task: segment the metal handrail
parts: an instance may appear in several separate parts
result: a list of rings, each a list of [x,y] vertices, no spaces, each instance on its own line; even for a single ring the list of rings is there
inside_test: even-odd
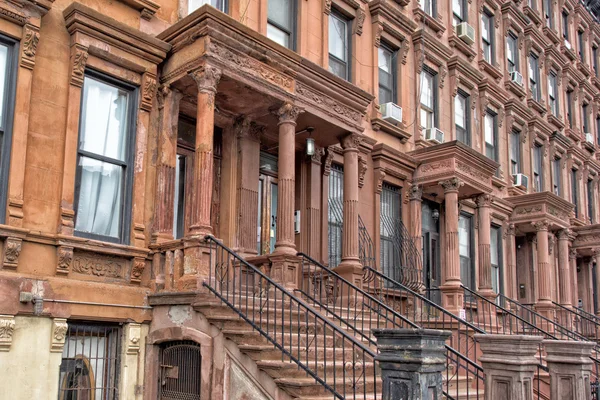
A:
[[[576,331],[584,337],[589,338],[598,339],[598,330],[600,327],[600,321],[589,318],[586,314],[580,313],[581,309],[575,308],[569,308],[557,303],[553,301],[553,303],[556,308],[556,315],[557,323],[563,326],[565,326]]]
[[[282,357],[287,357],[338,399],[378,398],[377,367],[375,361],[375,352],[310,307],[305,301],[292,294],[253,265],[246,261],[211,235],[207,235],[204,239],[210,247],[210,265],[215,267],[210,269],[208,281],[202,282],[204,286],[277,348],[282,352]],[[328,373],[328,352],[333,351],[333,357],[329,364],[334,369]]]
[[[359,236],[359,257],[360,261],[363,266],[375,267],[374,244],[362,219],[359,214],[358,218]]]

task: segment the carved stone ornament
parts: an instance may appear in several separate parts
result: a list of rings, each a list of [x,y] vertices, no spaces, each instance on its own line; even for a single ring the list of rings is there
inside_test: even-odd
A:
[[[381,43],[381,36],[383,32],[383,25],[380,23],[376,23],[378,24],[375,24],[374,43],[374,46],[378,48],[380,47]]]
[[[322,159],[325,153],[325,149],[321,147],[317,146],[315,146],[315,149],[313,154],[311,157],[311,161],[316,164],[319,165],[321,165],[322,161]]]
[[[328,15],[331,13],[332,0],[324,0],[324,12],[327,16]]]
[[[118,278],[123,279],[124,277],[127,262],[123,258],[94,253],[82,252],[76,252],[74,255],[74,259],[72,268],[72,272],[79,274],[102,278]]]
[[[359,36],[362,35],[364,22],[365,22],[366,15],[365,11],[361,8],[359,7],[356,11],[355,33]]]
[[[364,181],[365,175],[367,171],[367,160],[363,156],[359,156],[358,160],[359,162],[359,176],[358,185],[361,189],[364,185]]]
[[[67,336],[68,326],[67,320],[62,318],[54,318],[53,321],[52,326],[51,343],[50,352],[57,353],[62,353],[64,347],[66,336]]]
[[[69,273],[71,269],[73,258],[73,247],[67,246],[59,246],[57,250],[57,268],[56,270],[57,274],[61,274],[65,275]]]
[[[146,264],[145,259],[143,258],[134,258],[131,271],[131,282],[140,282],[142,274],[143,274]]]
[[[203,65],[189,74],[196,83],[197,84],[198,92],[207,94],[207,104],[210,108],[214,106],[215,98],[217,87],[221,77],[221,70],[210,65]]]
[[[439,74],[438,72],[439,80],[439,88],[442,89],[444,88],[445,79],[447,74],[447,69],[443,64],[439,69]]]
[[[477,207],[481,208],[482,207],[489,207],[491,206],[493,201],[493,197],[492,196],[487,194],[484,194],[477,197],[476,200]]]
[[[126,350],[127,354],[132,355],[137,355],[140,349],[141,339],[141,325],[137,323],[130,323],[126,325],[126,346],[127,346]]]
[[[381,168],[377,170],[377,176],[376,174],[377,182],[376,191],[379,195],[382,192],[383,184],[385,178],[387,174],[383,168]]]
[[[287,123],[291,123],[295,124],[299,114],[303,112],[302,108],[297,107],[290,103],[286,102],[278,109],[276,113],[279,119],[279,124]]]
[[[531,222],[532,225],[536,231],[548,231],[549,226],[550,224],[548,220],[541,220],[537,221]]]
[[[297,94],[303,97],[316,106],[321,108],[326,113],[335,118],[357,126],[361,125],[363,118],[363,114],[350,107],[349,107],[330,97],[304,84],[297,82],[295,89]]]
[[[559,240],[569,240],[572,233],[573,232],[569,229],[563,229],[558,231],[558,235],[557,235]]]
[[[12,343],[15,327],[15,321],[14,316],[8,315],[0,315],[0,351],[9,352]]]
[[[21,66],[32,70],[35,63],[35,57],[39,40],[39,32],[37,28],[30,25],[26,25],[24,29],[25,33],[22,42],[22,49]]]
[[[578,257],[578,253],[576,249],[570,248],[569,253],[569,260],[576,260]]]
[[[150,111],[152,107],[152,102],[154,98],[156,92],[157,84],[155,77],[147,73],[143,75],[142,94],[142,98],[141,107],[143,110]]]
[[[4,258],[3,269],[16,269],[17,267],[18,259],[20,255],[22,246],[22,239],[12,237],[8,237],[5,242],[4,247]]]
[[[328,146],[327,151],[327,156],[324,163],[324,172],[323,172],[325,176],[329,176],[331,169],[331,164],[333,160],[334,156],[334,152],[332,148]]]
[[[416,201],[422,201],[423,188],[422,185],[416,184],[411,184],[408,190],[408,199],[411,201],[415,200]]]
[[[158,108],[160,110],[164,108],[166,99],[170,93],[171,89],[169,85],[160,85],[158,89],[156,94],[157,98]]]
[[[516,228],[515,224],[509,223],[507,224],[506,224],[504,228],[503,237],[505,238],[508,236],[515,236],[516,232]]]
[[[87,47],[82,46],[75,44],[71,51],[72,53],[71,77],[70,81],[72,85],[81,87],[83,85],[84,75],[88,57],[88,51]]]
[[[357,134],[351,134],[344,136],[340,141],[341,145],[344,150],[358,150],[363,140],[361,136]]]
[[[444,189],[445,193],[452,192],[456,192],[458,191],[460,187],[464,185],[464,182],[460,181],[458,178],[454,177],[447,180],[440,181],[439,183]]]
[[[402,41],[400,50],[401,58],[401,62],[404,66],[405,65],[407,61],[407,57],[410,49],[410,41],[406,38]]]

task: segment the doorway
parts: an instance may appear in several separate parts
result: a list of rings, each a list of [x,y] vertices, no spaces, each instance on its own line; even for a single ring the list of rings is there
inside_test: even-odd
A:
[[[200,345],[192,341],[174,341],[162,345],[159,355],[159,367],[160,369],[158,387],[158,400],[182,399],[191,400],[200,400],[201,392],[201,360]]]
[[[439,212],[440,204],[423,199],[422,206],[422,242],[423,246],[422,250],[423,262],[423,280],[426,290],[427,298],[437,304],[441,306],[441,294],[439,290],[441,283],[440,249],[439,232]]]
[[[258,213],[257,246],[258,254],[269,254],[274,251],[276,240],[277,218],[278,194],[277,163],[277,157],[267,153],[261,152],[260,161],[259,186]]]

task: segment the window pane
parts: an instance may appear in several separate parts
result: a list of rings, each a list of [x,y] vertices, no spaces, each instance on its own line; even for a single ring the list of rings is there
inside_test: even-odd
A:
[[[128,118],[128,92],[86,76],[84,82],[80,139],[80,149],[103,156],[125,161],[127,128],[129,123]]]
[[[122,210],[122,197],[123,167],[84,157],[80,157],[79,165],[81,177],[79,182],[80,186],[75,229],[79,231],[118,238],[120,233],[120,225]]]
[[[201,6],[205,4],[209,4],[218,9],[222,11],[224,11],[223,0],[188,0],[188,14],[189,14],[201,7]]]
[[[455,98],[455,122],[457,126],[466,129],[466,98],[459,94]]]
[[[330,56],[329,59],[329,71],[336,75],[337,76],[344,79],[347,79],[347,67],[346,63],[340,61],[335,58]]]
[[[292,24],[292,11],[291,6],[293,0],[268,0],[268,19],[273,22],[285,29],[291,32]]]
[[[379,102],[382,104],[390,102],[393,102],[393,99],[392,92],[384,87],[380,85],[379,90]]]
[[[392,72],[392,53],[386,49],[379,47],[378,52],[378,57],[379,69],[389,74],[393,73]]]
[[[187,159],[185,155],[178,154],[177,157],[175,175],[175,185],[174,208],[174,222],[173,226],[174,230],[173,233],[175,239],[183,237],[184,227],[185,199],[186,163]]]
[[[330,13],[329,22],[329,53],[333,55],[343,61],[347,61],[347,53],[346,49],[347,45],[346,41],[347,37],[347,23],[334,15]]]
[[[453,13],[457,16],[462,20],[464,19],[463,1],[461,0],[453,0],[452,5],[453,3]]]
[[[459,220],[459,252],[460,256],[470,257],[470,219],[460,215]]]
[[[0,44],[0,94],[2,99],[6,98],[5,97],[6,83],[7,69],[8,47],[4,45]],[[2,104],[2,107],[0,107],[0,123],[3,129],[4,127],[4,122],[5,104]]]
[[[495,265],[499,265],[499,250],[498,246],[499,240],[499,229],[494,227],[492,227],[490,231],[491,237],[491,242],[490,240],[491,245],[490,249],[491,263]]]
[[[421,81],[422,85],[421,90],[421,103],[425,106],[433,109],[433,77],[430,73],[426,72],[426,73],[421,74],[422,78]]]
[[[490,43],[490,18],[486,13],[482,13],[482,39],[488,43]]]
[[[268,38],[285,47],[290,47],[290,35],[278,28],[271,24],[267,24],[267,36]]]
[[[486,112],[484,124],[485,123],[484,127],[485,131],[485,139],[486,143],[492,145],[492,147],[495,143],[494,132],[494,118],[491,114],[487,113]]]

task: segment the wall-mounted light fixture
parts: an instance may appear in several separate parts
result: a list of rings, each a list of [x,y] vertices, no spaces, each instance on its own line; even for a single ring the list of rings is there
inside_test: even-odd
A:
[[[435,222],[437,222],[439,219],[440,215],[439,210],[435,209],[434,209],[432,213],[432,217]]]

